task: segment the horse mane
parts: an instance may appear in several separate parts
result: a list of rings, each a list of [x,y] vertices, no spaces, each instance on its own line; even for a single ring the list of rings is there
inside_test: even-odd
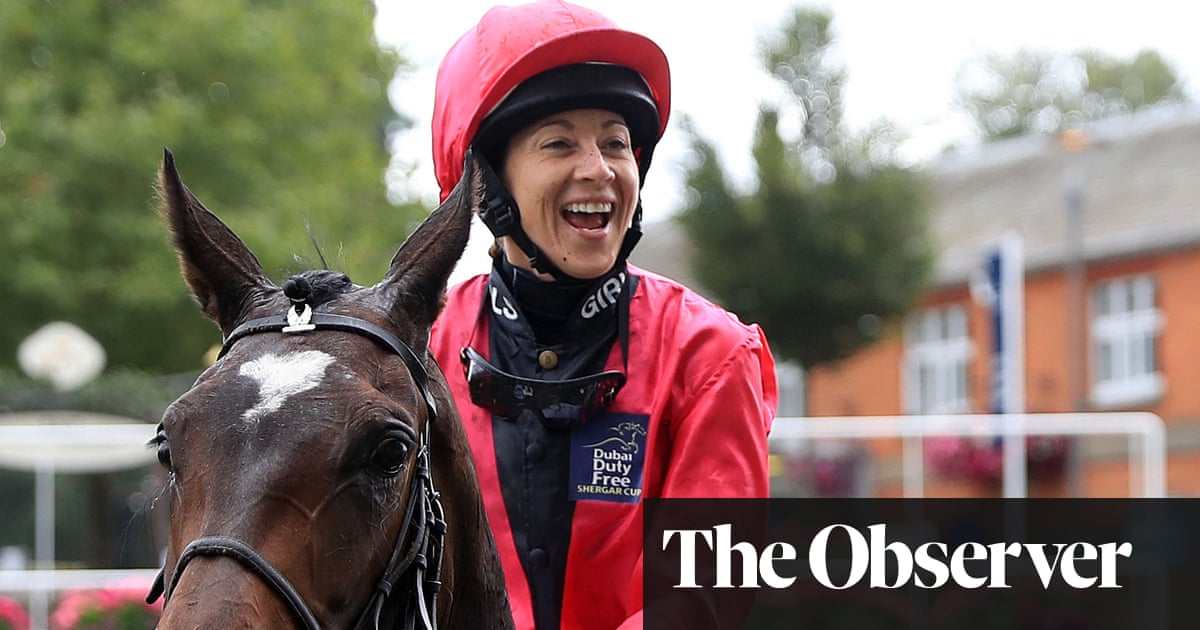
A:
[[[310,306],[316,307],[351,291],[354,286],[348,275],[342,272],[320,269],[307,271],[291,276],[284,284],[284,293],[290,296],[299,294],[307,296]]]

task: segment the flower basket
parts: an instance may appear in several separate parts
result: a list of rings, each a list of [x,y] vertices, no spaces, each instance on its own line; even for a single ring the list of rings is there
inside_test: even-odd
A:
[[[118,583],[106,588],[72,590],[63,594],[49,620],[50,630],[153,630],[156,626],[162,611],[161,598],[156,604],[150,605],[144,602],[149,585],[139,580]]]
[[[965,478],[982,484],[993,485],[1000,482],[1003,476],[1003,437],[989,437],[937,436],[924,438],[924,450],[927,466],[941,478]],[[1066,436],[1026,436],[1026,472],[1030,482],[1046,482],[1060,479],[1064,473],[1072,441]]]
[[[27,613],[20,603],[6,596],[0,595],[0,630],[29,630],[30,626],[30,619]]]
[[[789,495],[813,498],[842,498],[858,496],[861,490],[862,478],[866,454],[860,447],[841,443],[823,445],[808,452],[789,454],[784,460],[783,476],[790,489]]]

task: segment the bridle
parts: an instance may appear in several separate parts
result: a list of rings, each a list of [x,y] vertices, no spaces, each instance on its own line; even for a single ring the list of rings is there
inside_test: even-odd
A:
[[[219,357],[225,355],[236,341],[247,336],[265,333],[299,334],[317,330],[333,330],[353,333],[370,338],[403,360],[425,403],[427,422],[422,432],[406,510],[387,566],[354,628],[379,628],[382,613],[396,586],[406,579],[410,587],[398,593],[402,628],[436,630],[436,599],[439,589],[444,537],[447,528],[438,493],[434,487],[429,460],[429,430],[437,416],[436,402],[428,388],[429,378],[423,364],[406,344],[390,332],[365,320],[348,316],[314,312],[307,292],[296,296],[288,292],[293,304],[286,315],[253,319],[238,326],[225,338]],[[320,625],[308,604],[287,578],[249,544],[229,536],[202,536],[189,543],[180,555],[169,580],[165,580],[165,565],[159,572],[146,600],[150,604],[162,596],[166,605],[186,566],[198,556],[223,556],[232,558],[257,575],[286,603],[300,625],[307,630],[320,630]]]

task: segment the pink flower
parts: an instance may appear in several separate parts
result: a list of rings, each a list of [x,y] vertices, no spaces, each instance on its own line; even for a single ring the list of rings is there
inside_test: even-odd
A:
[[[979,482],[994,483],[1002,479],[1003,467],[1003,438],[971,438],[960,436],[938,436],[924,438],[924,450],[927,464],[936,473],[945,478],[965,477]],[[1026,457],[1027,469],[1031,480],[1056,478],[1062,472],[1070,446],[1070,438],[1063,436],[1026,436]]]
[[[11,630],[29,630],[30,626],[30,620],[28,615],[21,605],[16,601],[10,598],[0,595],[0,629]]]
[[[146,604],[144,598],[150,587],[149,581],[137,578],[120,581],[102,589],[79,589],[66,592],[60,597],[58,607],[51,615],[49,621],[51,630],[81,630],[85,628],[109,628],[118,615],[124,616],[130,613],[145,618],[147,628],[153,628],[162,610],[161,599],[153,605]]]

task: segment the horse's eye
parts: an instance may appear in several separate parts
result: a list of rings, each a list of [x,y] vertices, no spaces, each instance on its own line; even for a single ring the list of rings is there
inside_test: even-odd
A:
[[[371,456],[370,463],[375,472],[382,476],[391,477],[400,473],[406,466],[411,445],[407,440],[395,437],[388,437],[381,441],[376,447]]]
[[[166,470],[170,471],[172,466],[170,448],[163,424],[159,424],[156,436],[153,438],[152,443],[156,448],[157,457],[160,463]]]

